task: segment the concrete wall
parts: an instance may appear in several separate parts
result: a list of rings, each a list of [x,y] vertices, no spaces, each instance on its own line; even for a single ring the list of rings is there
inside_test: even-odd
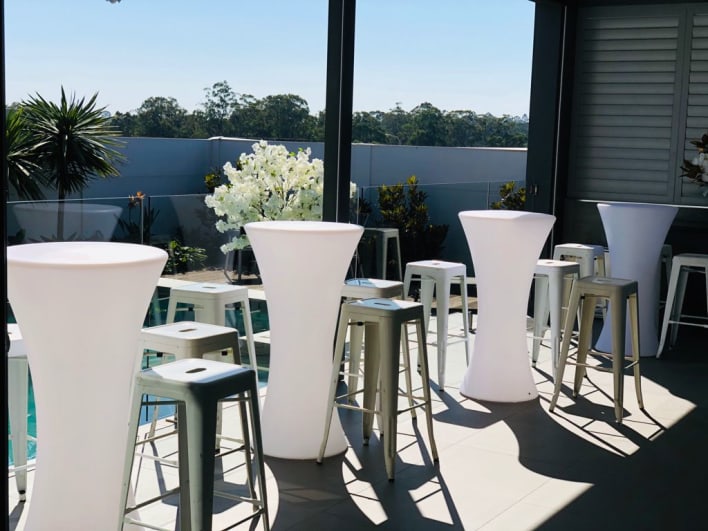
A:
[[[368,200],[375,204],[377,198],[376,187],[385,184],[396,184],[415,174],[428,196],[427,202],[433,223],[450,225],[443,258],[471,264],[466,242],[456,213],[462,210],[487,208],[490,202],[498,199],[498,188],[501,183],[512,180],[522,182],[525,176],[526,150],[515,148],[460,148],[355,144],[352,148],[352,178]],[[209,139],[171,139],[126,137],[123,149],[128,161],[120,167],[122,177],[94,180],[83,192],[82,199],[99,199],[124,206],[129,195],[134,195],[139,190],[154,198],[153,204],[159,205],[160,215],[158,231],[171,232],[177,223],[182,226],[190,219],[196,224],[200,222],[200,214],[196,212],[202,203],[201,198],[186,199],[191,206],[184,213],[183,200],[155,197],[207,193],[202,179],[211,169],[221,167],[228,161],[234,162],[242,152],[249,153],[255,140],[217,137]],[[323,158],[324,143],[283,142],[289,150],[311,147],[313,157]],[[8,210],[8,234],[16,233],[17,225],[10,206]],[[47,193],[48,199],[53,197],[52,191]]]

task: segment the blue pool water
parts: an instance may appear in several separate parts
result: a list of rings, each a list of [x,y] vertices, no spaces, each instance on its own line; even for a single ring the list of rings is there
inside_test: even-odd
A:
[[[254,300],[251,304],[251,312],[254,332],[259,332],[268,329],[268,321],[265,302]],[[36,416],[33,389],[30,375],[29,382],[28,411],[28,434],[32,437],[36,437]],[[226,325],[238,329],[240,337],[246,336],[240,311],[227,312]],[[141,425],[151,422],[154,409],[144,407],[141,413]],[[163,406],[159,408],[158,418],[165,418],[174,414],[174,406]],[[260,369],[257,373],[260,387],[266,385],[268,372],[266,368]],[[28,439],[28,459],[34,459],[36,455],[36,441]],[[144,356],[144,367],[161,363],[161,359],[156,356]],[[161,322],[165,322],[167,299],[160,299]],[[189,312],[181,312],[181,320],[189,320],[195,317]],[[9,442],[8,451],[8,464],[12,466],[12,442]],[[146,320],[145,327],[153,324],[154,315],[149,315]],[[8,423],[8,433],[10,433],[10,428]]]

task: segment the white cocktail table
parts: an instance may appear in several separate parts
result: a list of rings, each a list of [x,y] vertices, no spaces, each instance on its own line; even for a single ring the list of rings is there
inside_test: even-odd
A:
[[[598,208],[606,235],[610,256],[610,277],[638,281],[638,294],[640,347],[640,356],[655,356],[658,348],[658,323],[661,251],[669,229],[678,211],[678,207],[667,205],[632,203],[598,203]],[[603,352],[611,352],[611,308],[608,308],[605,323],[594,348]],[[626,338],[625,354],[630,355],[632,351],[629,333]]]
[[[143,357],[139,345],[140,331],[154,290],[167,258],[166,252],[155,247],[107,242],[57,242],[12,246],[7,249],[8,299],[24,337],[34,389],[37,420],[37,449],[36,468],[27,517],[26,530],[113,529],[118,523],[123,466],[121,456],[125,451],[133,380]]]
[[[461,394],[470,398],[498,402],[519,402],[534,399],[537,393],[531,371],[526,336],[527,303],[537,261],[555,219],[552,215],[519,211],[484,210],[459,212],[459,217],[465,233],[472,257],[477,285],[478,309],[478,321],[472,356],[460,388]]]
[[[264,452],[268,456],[293,459],[317,459],[327,412],[329,383],[333,359],[334,338],[343,283],[363,230],[359,225],[310,221],[264,221],[245,224],[245,229],[256,258],[264,285],[270,326],[270,362],[268,382],[261,422]],[[343,453],[348,446],[338,415],[333,415],[325,456]]]

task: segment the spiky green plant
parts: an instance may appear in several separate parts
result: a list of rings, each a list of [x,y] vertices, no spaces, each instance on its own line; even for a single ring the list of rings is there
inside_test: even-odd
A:
[[[116,148],[123,144],[116,138],[120,132],[110,125],[110,120],[105,111],[105,107],[97,107],[96,102],[98,94],[94,94],[90,99],[78,99],[73,95],[68,99],[62,86],[60,104],[50,102],[38,94],[22,103],[24,118],[28,124],[32,153],[41,172],[51,187],[57,190],[57,196],[61,203],[69,194],[81,192],[94,178],[116,176],[120,174],[115,165],[124,160],[124,156]],[[63,210],[60,203],[58,218],[57,235],[61,238],[63,234]]]
[[[47,181],[43,173],[41,172],[32,149],[33,144],[23,108],[18,106],[9,108],[6,117],[6,131],[8,178],[9,185],[21,199],[36,200],[44,198],[43,187],[47,185]]]

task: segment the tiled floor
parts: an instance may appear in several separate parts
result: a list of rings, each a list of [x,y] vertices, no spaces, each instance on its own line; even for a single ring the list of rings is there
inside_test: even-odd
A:
[[[300,461],[266,458],[271,525],[273,530],[290,530],[433,529],[521,530],[528,529],[697,529],[706,527],[705,483],[708,470],[708,360],[706,331],[683,328],[676,348],[659,359],[641,358],[645,413],[638,409],[631,377],[626,376],[624,424],[615,424],[611,398],[611,375],[592,371],[576,401],[563,394],[554,415],[547,411],[551,391],[549,349],[543,348],[537,369],[532,370],[540,396],[530,402],[511,404],[477,402],[462,397],[457,390],[465,371],[464,348],[460,342],[449,347],[446,392],[441,393],[434,383],[434,430],[439,452],[439,464],[432,464],[424,422],[412,423],[408,415],[400,416],[395,482],[385,477],[381,443],[375,436],[368,447],[362,444],[359,412],[339,411],[350,445],[344,455],[328,458],[319,467],[314,460]],[[143,460],[137,494],[139,498],[174,484],[177,471]],[[172,499],[140,514],[145,520],[175,528],[176,500]],[[244,489],[243,471],[228,458],[221,466],[220,488]],[[216,507],[216,526],[228,526],[249,510],[246,504],[227,502]],[[10,477],[10,529],[20,529],[32,498],[31,489],[26,504],[19,503]],[[430,348],[431,374],[436,376],[435,349]],[[462,327],[459,313],[451,319],[451,327]],[[231,426],[235,409],[227,410],[226,425]],[[564,392],[571,381],[571,370],[566,371]]]

